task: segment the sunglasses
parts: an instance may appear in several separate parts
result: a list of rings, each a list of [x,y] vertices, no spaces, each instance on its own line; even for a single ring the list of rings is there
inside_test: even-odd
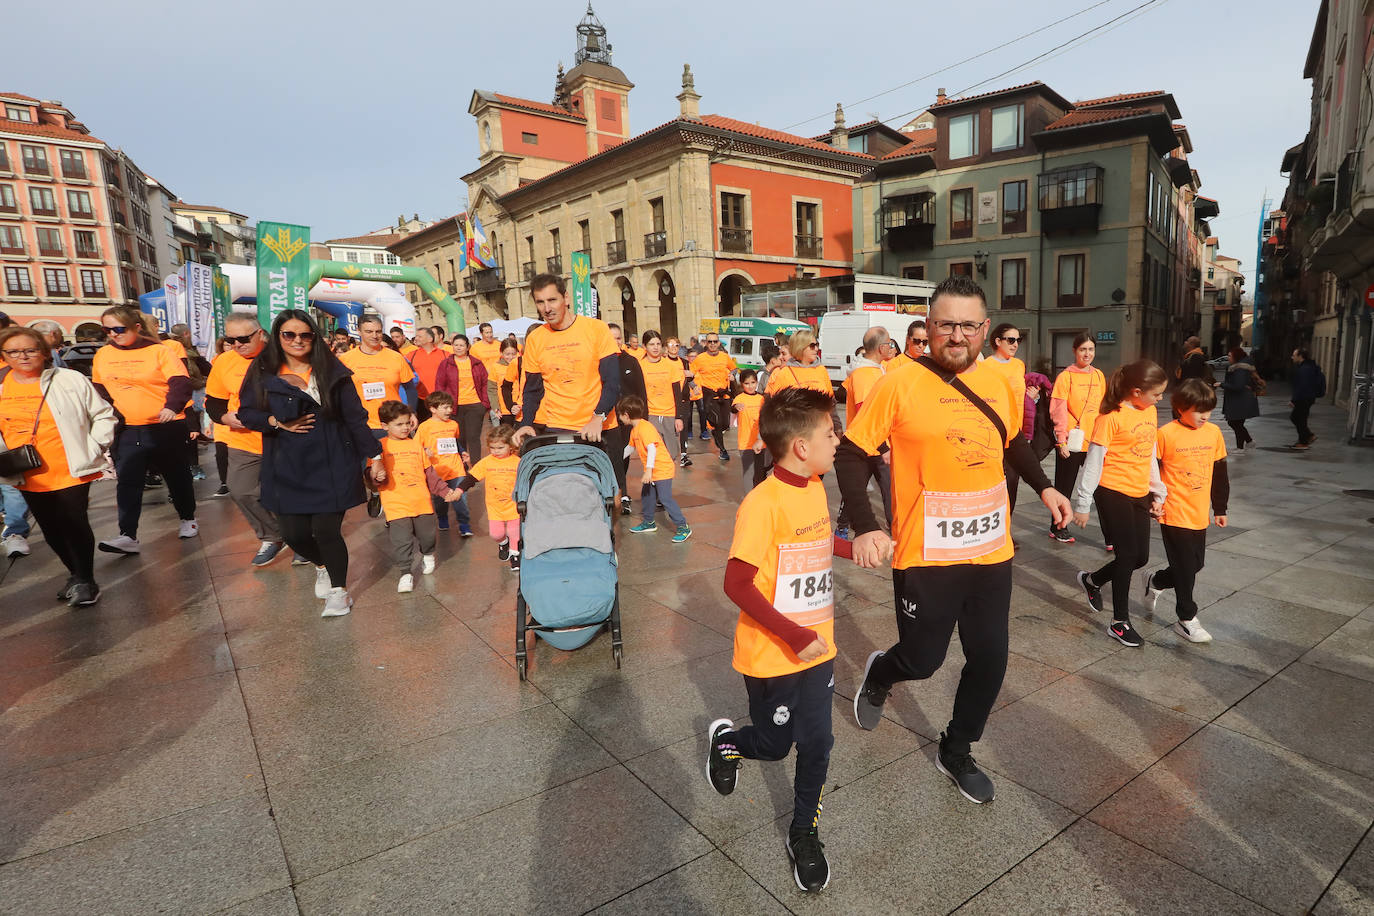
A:
[[[1000,339],[1008,343],[1013,344],[1017,344],[1021,341],[1020,337],[1003,336]]]
[[[302,342],[311,342],[316,337],[313,331],[297,332],[286,330],[282,330],[278,333],[282,339],[289,341],[294,341],[299,339]]]
[[[247,345],[253,342],[256,337],[258,332],[255,331],[249,334],[236,336],[230,335],[226,335],[225,340],[229,343],[237,345]]]
[[[104,326],[104,332],[108,335],[114,336],[121,335],[128,332],[129,328],[126,326]]]

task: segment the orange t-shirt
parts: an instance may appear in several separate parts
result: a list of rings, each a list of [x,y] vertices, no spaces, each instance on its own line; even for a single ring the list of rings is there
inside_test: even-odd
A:
[[[1019,431],[1023,425],[1024,409],[1024,402],[1026,390],[1024,362],[1017,358],[1004,362],[993,356],[985,359],[977,364],[981,370],[995,373],[1005,378],[1013,392],[1014,426]]]
[[[155,344],[126,349],[111,344],[98,348],[92,363],[92,383],[104,385],[126,425],[137,426],[156,424],[158,415],[165,405],[168,392],[168,381],[171,377],[188,375],[184,364],[169,347]],[[177,413],[177,419],[184,418],[184,413]]]
[[[488,521],[516,521],[519,517],[514,497],[519,461],[519,455],[509,454],[504,457],[486,456],[476,463],[468,472],[476,480],[485,481],[484,497]]]
[[[647,396],[648,415],[662,417],[677,417],[677,405],[674,400],[672,387],[675,383],[682,387],[686,385],[685,374],[680,362],[666,357],[662,357],[656,362],[646,358],[640,360]]]
[[[407,342],[398,347],[399,354],[408,359],[411,354],[420,349],[417,345]],[[391,349],[384,345],[385,349]]]
[[[489,377],[494,378],[498,377],[493,370],[501,357],[502,341],[494,339],[489,343],[479,338],[471,343],[469,347],[469,353],[483,363],[487,370]]]
[[[432,466],[419,441],[415,439],[394,439],[389,436],[382,440],[383,465],[388,479],[377,487],[387,521],[435,514],[424,471]]]
[[[515,401],[511,404],[503,404],[503,412],[519,416],[520,412],[517,408],[521,402],[524,382],[523,363],[521,357],[504,366],[504,381],[512,384],[511,398]]]
[[[895,550],[892,566],[899,569],[966,564],[989,565],[1009,560],[1014,555],[1009,531],[1003,455],[1006,444],[1020,431],[1013,421],[1012,393],[1004,377],[972,368],[959,378],[1003,420],[1008,438],[1002,442],[989,418],[925,366],[911,362],[883,376],[869,394],[855,422],[845,436],[872,456],[885,441],[891,445]]]
[[[356,347],[339,356],[340,361],[353,372],[352,380],[368,417],[368,426],[374,429],[382,429],[383,425],[378,416],[378,409],[384,400],[400,400],[400,389],[415,377],[414,369],[401,354],[386,347],[373,354],[365,354],[360,347]]]
[[[455,400],[458,406],[467,406],[480,403],[480,398],[474,383],[472,362],[468,357],[454,357],[454,362],[457,372],[457,394]]]
[[[427,353],[423,348],[418,348],[411,352],[408,358],[418,381],[417,392],[419,398],[423,399],[435,390],[435,382],[438,368],[449,355],[441,349],[437,347]]]
[[[1219,426],[1207,422],[1195,430],[1177,421],[1173,421],[1158,430],[1156,452],[1159,461],[1161,478],[1168,491],[1163,507],[1162,524],[1201,531],[1210,525],[1211,486],[1215,461],[1224,459],[1227,453]]]
[[[179,359],[183,360],[188,358],[184,345],[175,339],[170,338],[168,339],[159,341],[159,344],[167,348]]]
[[[205,392],[208,397],[226,400],[228,404],[227,412],[236,413],[240,407],[240,392],[247,370],[253,361],[233,351],[226,351],[215,358],[207,380]],[[235,430],[223,424],[215,424],[216,441],[224,443],[227,447],[253,454],[262,454],[263,450],[261,433],[251,430]]]
[[[722,350],[713,355],[708,352],[702,352],[692,359],[690,366],[696,376],[695,380],[700,387],[716,390],[728,389],[730,384],[730,373],[738,368],[733,358]]]
[[[830,648],[825,655],[811,662],[799,662],[784,641],[741,612],[734,635],[733,667],[742,674],[761,678],[782,676],[813,667],[835,657],[833,555],[834,545],[826,494],[819,478],[814,477],[801,489],[769,476],[746,495],[737,512],[730,555],[757,568],[754,584],[782,615],[822,636]]]
[[[738,419],[737,434],[737,448],[742,451],[751,449],[759,437],[759,415],[765,398],[759,394],[742,393],[734,398],[732,403],[735,408]]]
[[[846,425],[851,424],[855,419],[859,409],[873,387],[882,377],[884,373],[879,366],[859,366],[853,370],[845,380],[843,386],[846,396]]]
[[[1114,412],[1097,416],[1090,443],[1105,446],[1106,453],[1099,485],[1132,497],[1142,497],[1149,491],[1151,460],[1154,456],[1158,429],[1158,415],[1155,406],[1140,410],[1127,403]]]
[[[652,443],[655,447],[655,455],[651,472],[651,480],[655,482],[674,479],[675,465],[658,430],[645,419],[634,420],[630,436],[630,445],[636,450],[642,466],[648,468],[648,446]]]
[[[809,388],[833,396],[834,389],[825,366],[819,363],[812,366],[784,366],[770,373],[764,394],[771,396],[784,389],[792,387]]]
[[[1087,446],[1087,441],[1092,435],[1106,388],[1105,376],[1100,370],[1090,366],[1088,372],[1063,371],[1056,379],[1050,397],[1065,401],[1070,419],[1069,429],[1083,429],[1085,436],[1084,451]]]
[[[441,478],[447,481],[462,477],[465,473],[461,458],[461,445],[459,441],[459,424],[454,420],[443,421],[434,416],[419,424],[415,436],[424,450],[431,464]]]
[[[885,373],[891,372],[901,367],[906,364],[915,362],[912,358],[903,352],[890,359],[883,361],[882,366]]]
[[[524,418],[553,428],[576,430],[587,425],[592,418],[602,393],[599,365],[601,359],[617,355],[619,351],[605,323],[595,318],[578,315],[567,329],[556,331],[545,325],[533,328],[526,339],[523,372],[541,374],[543,382],[543,395],[536,418]]]
[[[49,405],[43,401],[41,380],[23,383],[11,371],[0,385],[0,435],[9,449],[15,449],[30,443],[34,445],[42,462],[39,468],[26,473],[16,489],[29,492],[46,492],[64,489],[100,478],[99,472],[78,479],[72,475],[60,434]],[[35,434],[35,418],[39,421]]]

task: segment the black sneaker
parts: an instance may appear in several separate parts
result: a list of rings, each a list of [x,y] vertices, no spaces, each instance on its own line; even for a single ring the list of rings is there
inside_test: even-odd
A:
[[[800,890],[808,892],[817,892],[827,887],[830,879],[829,865],[824,853],[824,844],[819,840],[817,827],[811,826],[801,831],[796,830],[790,831],[785,847],[793,867],[794,879]]]
[[[706,773],[708,780],[714,789],[721,795],[729,795],[735,790],[738,770],[742,765],[742,758],[732,741],[721,741],[721,736],[734,730],[733,721],[728,719],[718,719],[712,722],[708,730],[709,743]]]
[[[622,496],[620,499],[620,510],[622,516],[627,516],[631,514],[631,500],[629,496]]]
[[[1108,626],[1108,634],[1127,647],[1139,647],[1144,643],[1139,634],[1134,630],[1129,621],[1114,621]]]
[[[885,653],[875,650],[868,658],[859,690],[855,693],[854,704],[854,712],[857,723],[865,730],[875,730],[881,720],[883,707],[890,691],[890,688],[881,688],[870,682],[870,671],[875,661]]]
[[[98,585],[93,582],[78,582],[73,586],[68,602],[69,606],[74,607],[90,606],[98,601],[100,592]]]
[[[946,748],[947,740],[946,735],[942,732],[935,759],[937,768],[954,782],[963,796],[973,802],[980,804],[992,801],[995,797],[995,789],[992,780],[978,768],[970,753],[957,753]]]
[[[723,462],[729,462],[730,458],[728,452],[724,449],[720,449],[718,455],[719,459]]]
[[[1102,612],[1104,608],[1101,587],[1093,585],[1088,572],[1080,570],[1077,574],[1077,581],[1084,590],[1091,610],[1095,612]]]
[[[502,561],[508,560],[510,556],[510,544],[509,537],[501,541],[498,546],[498,559]]]
[[[1057,528],[1051,525],[1049,532],[1050,538],[1061,543],[1073,543],[1077,540],[1069,531],[1067,525],[1063,528]]]
[[[520,557],[518,553],[512,553],[509,557],[509,562],[510,568],[514,571],[520,570]]]
[[[225,485],[220,485],[212,495],[213,498],[224,498],[230,496],[229,488]]]
[[[71,596],[73,589],[80,580],[74,576],[69,576],[61,590],[57,594],[58,601],[67,601]]]
[[[680,466],[684,468],[690,467],[694,464],[686,454],[682,454],[680,462]]]

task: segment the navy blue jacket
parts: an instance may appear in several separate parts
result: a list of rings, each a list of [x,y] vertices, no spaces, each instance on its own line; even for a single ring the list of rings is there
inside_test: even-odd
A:
[[[1293,401],[1310,400],[1314,401],[1324,395],[1325,383],[1323,373],[1315,361],[1307,359],[1296,365],[1293,376],[1291,397]]]
[[[267,378],[264,383],[267,392],[268,409],[259,408],[258,376],[250,370],[241,390],[238,417],[246,427],[263,433],[263,460],[260,473],[260,500],[267,509],[280,514],[311,514],[343,512],[366,501],[367,496],[362,476],[364,460],[381,454],[381,444],[368,426],[367,418],[348,369],[335,359],[329,383],[337,415],[328,416],[309,394],[278,377]],[[307,433],[294,433],[271,428],[267,418],[274,416],[280,421],[290,421],[308,413],[315,413],[315,424]]]

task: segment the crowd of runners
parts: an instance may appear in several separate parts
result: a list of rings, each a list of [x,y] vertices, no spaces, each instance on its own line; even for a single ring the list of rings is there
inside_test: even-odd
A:
[[[898,341],[881,327],[869,331],[843,389],[843,422],[812,332],[799,330],[766,356],[763,370],[739,369],[714,332],[685,343],[652,330],[628,338],[618,326],[573,313],[563,279],[541,274],[530,285],[540,322],[522,339],[498,340],[484,323],[476,340],[438,327],[386,333],[380,318],[363,317],[357,341],[338,331],[327,338],[309,313],[288,310],[263,329],[254,314],[233,313],[207,361],[176,332],[165,340],[137,309],[110,307],[100,318],[107,338],[86,374],[54,365],[51,341],[28,327],[0,329],[0,422],[7,519],[30,514],[70,575],[57,596],[77,608],[99,601],[94,552],[137,556],[145,489],[165,489],[177,513],[179,538],[199,537],[194,486],[201,448],[214,451],[219,496],[231,499],[260,543],[250,565],[268,567],[289,548],[293,565],[314,567],[322,617],[349,614],[349,551],[341,529],[346,512],[363,505],[387,527],[402,594],[435,569],[437,543],[453,512],[459,538],[474,536],[468,493],[480,485],[497,561],[519,570],[520,523],[513,496],[521,442],[536,433],[565,432],[604,446],[616,472],[622,516],[641,510],[630,534],[653,536],[662,511],[677,544],[693,534],[672,485],[697,460],[739,464],[744,483],[723,589],[741,609],[733,655],[749,696],[750,725],[711,723],[706,773],[718,793],[732,793],[742,759],[780,760],[797,748],[794,811],[786,847],[797,885],[814,892],[830,881],[817,823],[830,750],[835,657],[833,556],[867,568],[892,567],[896,641],[869,657],[854,692],[853,713],[864,730],[880,726],[886,699],[902,682],[928,678],[942,666],[956,625],[966,661],[935,763],[973,803],[991,802],[996,788],[972,757],[1006,674],[1014,553],[1010,520],[1023,482],[1040,501],[1050,538],[1068,545],[1096,508],[1108,552],[1106,564],[1075,576],[1086,608],[1101,614],[1111,587],[1106,634],[1129,648],[1144,644],[1131,622],[1133,574],[1148,565],[1152,522],[1160,524],[1167,562],[1143,578],[1147,606],[1166,588],[1176,591],[1177,632],[1192,643],[1209,641],[1192,595],[1210,523],[1227,524],[1226,445],[1209,418],[1217,400],[1211,378],[1179,377],[1171,397],[1175,420],[1161,427],[1156,406],[1170,381],[1163,368],[1145,359],[1101,372],[1089,334],[1074,341],[1075,362],[1051,381],[1017,359],[1021,333],[1013,324],[990,327],[983,290],[969,278],[951,277],[936,288],[927,318],[911,321]],[[87,513],[91,484],[113,475],[118,527],[97,544]],[[833,516],[822,480],[831,474],[842,498]],[[11,559],[29,553],[23,535],[5,539]],[[1236,430],[1238,450],[1247,444],[1243,418]],[[1040,465],[1054,452],[1053,481]]]

